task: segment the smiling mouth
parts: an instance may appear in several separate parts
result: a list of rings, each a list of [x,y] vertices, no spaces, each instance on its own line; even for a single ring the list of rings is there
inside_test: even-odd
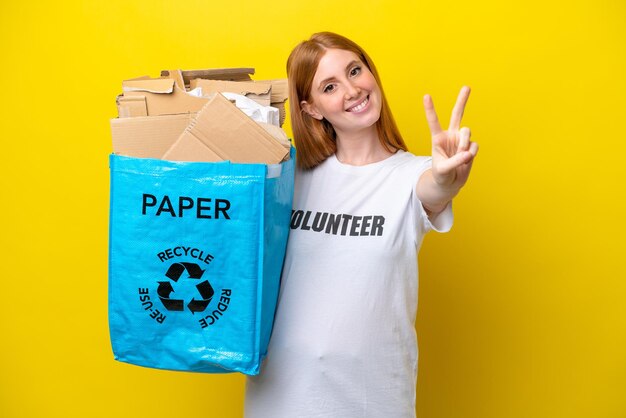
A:
[[[363,101],[358,104],[347,109],[345,110],[348,112],[350,112],[357,113],[361,111],[366,107],[369,102],[369,95],[365,97]]]

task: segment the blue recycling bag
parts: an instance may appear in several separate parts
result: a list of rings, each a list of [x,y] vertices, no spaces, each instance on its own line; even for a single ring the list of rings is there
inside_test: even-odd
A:
[[[292,147],[290,160],[276,165],[253,164],[180,162],[110,155],[111,178],[109,260],[109,323],[112,348],[116,360],[142,366],[172,370],[214,373],[237,372],[253,375],[258,373],[267,348],[272,327],[288,233],[293,194],[295,151]]]

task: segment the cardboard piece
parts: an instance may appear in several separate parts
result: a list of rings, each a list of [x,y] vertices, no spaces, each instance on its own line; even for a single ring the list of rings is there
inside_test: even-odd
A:
[[[140,116],[153,116],[177,114],[193,112],[199,112],[202,107],[207,103],[209,99],[205,97],[196,97],[188,94],[177,85],[174,79],[167,78],[149,79],[142,79],[126,80],[122,83],[124,95],[118,98],[118,115],[121,119],[127,115]],[[146,110],[145,114],[137,115],[137,102],[140,97],[144,97]]]
[[[207,95],[208,93],[223,92],[233,93],[245,96],[264,106],[270,106],[271,100],[271,94],[272,84],[263,82],[243,81],[239,82],[218,80],[194,79],[190,83],[190,90],[198,87],[202,88],[203,95]]]
[[[271,103],[284,103],[288,98],[288,79],[277,79],[258,81],[261,82],[268,82],[272,85],[271,96]]]
[[[202,79],[207,80],[219,80],[237,82],[248,82],[253,80],[249,77],[255,73],[254,68],[224,68],[220,69],[184,70],[161,70],[161,77],[173,78],[176,79],[179,75],[184,80],[181,82],[175,81],[180,86],[191,90],[192,80]],[[288,80],[284,78],[282,79],[258,80],[254,83],[271,83],[271,88],[270,101],[269,105],[279,109],[280,121],[281,127],[284,123],[286,116],[285,103],[288,97]],[[222,91],[230,91],[228,90],[219,90]]]
[[[174,88],[175,83],[174,79],[166,78],[153,79],[147,78],[141,78],[122,81],[122,85],[124,93],[129,92],[144,91],[154,93],[172,93]]]
[[[186,86],[183,75],[181,70],[170,70],[165,72],[169,74],[167,76],[163,76],[163,70],[161,73],[161,78],[169,78],[174,80],[175,84],[176,85],[182,90],[186,90]]]
[[[278,109],[279,111],[279,122],[281,127],[284,123],[286,116],[285,104],[288,97],[288,79],[280,79],[264,80],[264,82],[270,82],[272,85],[271,94],[270,105]]]
[[[120,118],[125,118],[141,116],[147,116],[148,113],[147,108],[146,100],[145,96],[127,97],[120,95],[116,99],[118,110],[118,114]],[[120,103],[121,100],[124,103]]]
[[[267,131],[271,135],[288,150],[291,148],[291,142],[288,137],[285,131],[279,127],[272,124],[261,122],[257,122],[257,124]]]
[[[193,135],[181,135],[173,145],[163,154],[162,159],[172,161],[201,162],[218,162],[223,161],[223,158],[217,154]]]
[[[152,78],[145,76],[123,81],[124,94],[117,97],[118,117],[123,118],[141,116],[154,116],[194,112],[198,112],[208,101],[207,97],[196,97],[186,94],[187,90],[201,85],[204,92],[231,92],[245,95],[250,98],[265,106],[269,105],[278,109],[280,127],[284,124],[286,117],[285,103],[288,96],[288,84],[287,79],[277,79],[252,81],[250,75],[255,73],[254,68],[224,68],[220,69],[188,70],[161,70],[161,78]],[[267,85],[270,85],[268,99]]]
[[[179,71],[184,81],[184,85],[188,88],[192,79],[206,79],[232,81],[252,81],[251,77],[249,76],[255,73],[255,68],[223,68],[219,69],[184,70],[161,70],[161,77],[173,78],[171,73]]]
[[[176,141],[195,117],[196,113],[185,113],[185,114],[143,117],[130,117],[111,119],[111,127],[113,150],[115,154],[145,158],[160,158]]]
[[[220,160],[227,160],[237,163],[253,163],[276,164],[289,157],[289,150],[262,127],[251,119],[229,101],[222,95],[217,93],[203,108],[178,139],[163,155],[163,159],[178,161],[198,161],[196,154],[203,154],[203,158],[209,158],[209,162],[214,160],[216,154]],[[210,150],[203,150],[202,145]]]

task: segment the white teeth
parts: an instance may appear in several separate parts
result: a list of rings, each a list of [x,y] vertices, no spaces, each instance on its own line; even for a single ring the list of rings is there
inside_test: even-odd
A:
[[[367,104],[368,102],[368,97],[366,97],[361,103],[356,106],[353,107],[348,109],[348,111],[353,112],[358,112],[364,108]]]

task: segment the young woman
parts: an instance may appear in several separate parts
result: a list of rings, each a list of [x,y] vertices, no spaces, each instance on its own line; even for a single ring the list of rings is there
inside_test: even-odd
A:
[[[466,182],[478,147],[470,141],[470,129],[459,127],[470,89],[462,88],[453,111],[448,131],[442,130],[430,96],[423,97],[426,115],[432,135],[432,158],[415,156],[409,153],[392,117],[374,63],[354,41],[324,31],[297,45],[287,61],[292,122],[298,167],[290,233],[273,333],[261,374],[247,380],[245,412],[246,418],[337,418],[368,417],[395,418],[414,417],[418,353],[414,324],[416,314],[418,284],[417,253],[425,233],[431,229],[445,233],[452,225],[451,200]]]

